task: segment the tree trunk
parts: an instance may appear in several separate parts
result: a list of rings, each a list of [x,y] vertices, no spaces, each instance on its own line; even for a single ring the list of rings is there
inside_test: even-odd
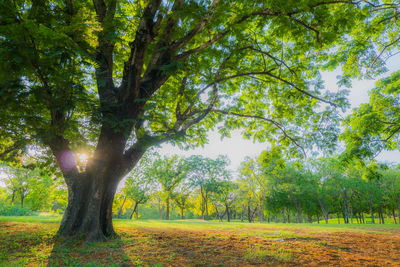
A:
[[[184,208],[181,208],[181,219],[184,219]]]
[[[200,186],[200,191],[202,200],[201,205],[201,215],[203,221],[206,218],[204,217],[205,211],[205,204],[203,190],[203,186]]]
[[[227,217],[227,221],[230,222],[231,217],[230,210],[228,204],[226,204],[226,211]]]
[[[379,211],[381,218],[381,223],[384,224],[385,224],[383,210],[382,205],[381,203],[379,207]]]
[[[260,204],[259,217],[259,222],[262,223],[263,223],[264,215],[264,207],[265,203],[264,196],[262,196],[260,200]]]
[[[133,215],[136,211],[138,208],[139,202],[135,202],[135,204],[131,214],[129,218],[132,220],[133,216]],[[138,219],[138,216],[137,217]]]
[[[318,198],[318,202],[320,207],[323,214],[323,216],[325,220],[326,224],[328,224],[328,219],[329,213],[325,207],[325,202],[322,200]]]
[[[169,214],[170,208],[169,197],[167,197],[166,202],[166,218],[164,219],[169,220]]]
[[[349,211],[351,224],[353,224],[353,203],[354,202],[350,201]]]
[[[120,218],[122,217],[122,210],[124,205],[126,201],[126,196],[124,196],[124,199],[121,205],[118,210],[118,214],[117,217]]]
[[[208,200],[207,193],[206,191],[205,204],[205,220],[208,220],[209,219],[208,204]]]
[[[398,203],[398,213],[397,216],[398,214],[399,223],[400,225],[400,201],[398,201],[397,205]]]
[[[343,194],[344,198],[344,219],[345,223],[349,224],[349,208],[348,201],[347,190],[344,190]]]
[[[248,203],[247,208],[248,222],[251,223],[252,222],[251,213],[250,206]]]
[[[23,208],[24,200],[25,196],[22,192],[21,197],[21,208]]]
[[[394,219],[394,223],[397,224],[396,216],[394,208],[392,208],[392,214]]]
[[[375,224],[374,215],[372,204],[371,202],[370,205],[370,211],[372,223]]]
[[[11,205],[13,205],[15,200],[15,191],[17,190],[13,190],[12,195]]]
[[[65,237],[82,235],[86,235],[86,241],[103,241],[115,235],[115,233],[112,222],[112,206],[118,183],[120,179],[115,177],[106,170],[105,175],[102,171],[98,175],[90,174],[86,174],[82,177],[78,177],[73,182],[68,184],[68,205],[64,213],[63,218],[57,235]]]

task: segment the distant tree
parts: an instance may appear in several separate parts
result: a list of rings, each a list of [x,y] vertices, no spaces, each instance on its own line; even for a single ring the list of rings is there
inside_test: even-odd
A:
[[[165,219],[169,221],[170,209],[170,203],[174,196],[175,190],[178,186],[185,178],[187,174],[188,169],[185,163],[184,159],[180,158],[176,155],[169,158],[168,157],[160,158],[155,160],[151,169],[149,169],[145,175],[153,177],[161,185],[162,191],[162,196],[165,202],[166,210],[166,215]]]
[[[209,217],[209,206],[208,208],[210,194],[218,189],[219,181],[221,181],[229,179],[229,173],[227,169],[229,162],[226,156],[218,156],[215,160],[196,155],[190,157],[186,160],[188,168],[188,183],[194,188],[199,188],[201,199],[201,212],[202,218],[207,220]]]
[[[218,181],[214,190],[211,195],[211,198],[215,208],[218,219],[221,221],[226,214],[227,217],[227,221],[230,222],[232,215],[232,206],[238,197],[237,193],[238,185],[232,181],[227,180],[223,181]]]
[[[180,209],[180,213],[181,219],[184,219],[185,213],[185,211],[191,207],[192,205],[192,203],[190,201],[190,193],[188,187],[184,187],[186,188],[181,188],[173,195],[173,199],[176,204],[176,206]]]
[[[152,174],[152,170],[154,166],[156,160],[159,155],[155,153],[151,153],[150,151],[144,155],[138,163],[136,167],[129,174],[125,181],[124,186],[122,190],[122,194],[124,198],[121,207],[124,206],[125,201],[128,200],[132,201],[131,214],[129,217],[131,220],[134,214],[136,214],[136,218],[139,218],[139,213],[138,209],[140,204],[143,204],[147,202],[154,188],[156,180]]]

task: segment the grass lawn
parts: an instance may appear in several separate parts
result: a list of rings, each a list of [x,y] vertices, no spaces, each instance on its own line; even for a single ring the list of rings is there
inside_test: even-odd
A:
[[[81,241],[69,242],[65,240],[56,240],[55,235],[61,218],[53,216],[30,216],[28,217],[0,217],[0,266],[171,266],[296,266],[301,265],[314,266],[325,265],[348,266],[400,266],[400,225],[389,224],[383,225],[305,224],[267,224],[231,222],[233,223],[206,222],[199,220],[182,220],[166,221],[146,220],[140,221],[114,220],[115,227],[121,238],[102,243],[94,243],[83,245]]]

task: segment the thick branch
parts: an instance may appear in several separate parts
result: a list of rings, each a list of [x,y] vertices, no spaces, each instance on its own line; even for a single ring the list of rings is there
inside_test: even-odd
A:
[[[130,44],[130,56],[128,61],[124,65],[124,70],[122,88],[120,99],[124,102],[130,102],[135,99],[139,98],[140,91],[139,85],[144,63],[145,53],[148,45],[154,37],[156,33],[156,29],[161,22],[162,18],[160,15],[156,23],[154,21],[154,17],[161,4],[161,0],[152,0],[144,10],[135,36],[135,40]]]
[[[110,0],[107,6],[103,0],[93,0],[98,20],[102,26],[102,31],[98,33],[98,46],[96,49],[96,56],[95,56],[98,66],[96,69],[96,77],[99,94],[102,105],[113,103],[116,101],[115,90],[113,79],[113,53],[115,42],[114,38],[110,38],[114,33],[115,29],[114,28],[113,21],[116,9],[116,0]]]

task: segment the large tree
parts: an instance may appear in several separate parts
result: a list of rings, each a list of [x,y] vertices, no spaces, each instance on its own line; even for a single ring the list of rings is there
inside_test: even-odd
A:
[[[0,134],[5,148],[0,148],[2,155],[8,155],[19,147],[33,143],[52,152],[63,174],[69,193],[68,203],[58,234],[62,236],[79,236],[86,233],[87,240],[101,240],[114,235],[112,220],[112,203],[119,182],[135,165],[149,147],[168,141],[195,145],[204,143],[206,130],[213,127],[220,121],[226,122],[220,130],[223,135],[229,135],[229,129],[245,127],[244,136],[289,145],[295,153],[309,134],[313,137],[324,138],[325,125],[334,117],[334,105],[343,105],[343,94],[322,94],[317,62],[326,63],[328,53],[346,32],[367,15],[365,1],[328,1],[306,0],[277,1],[257,0],[226,1],[222,0],[204,1],[161,1],[95,0],[33,1],[13,0],[0,2]],[[77,166],[75,153],[91,154],[86,166]],[[317,103],[326,102],[328,106],[321,106]]]

